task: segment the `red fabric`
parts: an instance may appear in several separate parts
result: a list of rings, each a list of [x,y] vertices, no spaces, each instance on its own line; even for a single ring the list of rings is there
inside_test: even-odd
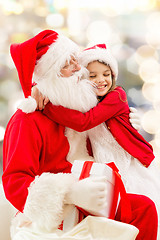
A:
[[[104,122],[105,122],[114,137],[121,146],[130,154],[134,157],[138,159],[142,164],[148,167],[154,158],[153,150],[151,145],[137,132],[137,130],[132,127],[129,121],[129,108],[127,100],[125,91],[121,87],[117,87],[115,90],[107,94],[105,98],[96,106],[89,111],[84,114],[76,110],[68,109],[61,106],[55,106],[50,103],[46,105],[46,106],[43,112],[46,116],[52,120],[57,122],[64,126],[66,126],[80,132],[85,131],[94,127]]]
[[[149,198],[142,195],[130,194],[128,194],[128,197],[130,201],[132,210],[132,219],[131,219],[128,221],[124,220],[121,214],[121,202],[120,202],[115,219],[115,220],[127,223],[133,225],[139,229],[139,233],[136,239],[137,240],[155,240],[157,239],[158,219],[157,213],[155,205]]]
[[[98,46],[98,48],[107,49],[106,44],[98,44],[96,45],[95,45],[92,47],[84,49],[84,51],[89,50],[96,49]]]
[[[90,140],[89,139],[88,137],[87,139],[87,149],[90,156],[93,156],[93,153]]]
[[[119,171],[115,164],[113,162],[105,164],[112,168],[113,171],[115,175],[115,187],[113,203],[112,208],[110,214],[110,218],[113,219],[115,218],[115,216],[117,205],[118,197],[120,193],[121,205],[121,212],[122,218],[126,220],[127,221],[132,218],[130,202],[127,196],[125,188],[123,182],[119,173],[118,173]]]
[[[58,33],[54,31],[50,30],[44,30],[34,37],[22,43],[16,44],[12,44],[10,48],[12,58],[14,62],[18,72],[19,78],[25,97],[27,97],[31,95],[32,77],[36,62],[42,55],[46,53],[49,47],[49,45],[56,41],[58,37]]]
[[[83,165],[83,166],[80,177],[79,176],[79,180],[81,180],[90,176],[90,171],[94,162],[92,161],[85,161]]]
[[[2,177],[4,189],[7,198],[18,210],[22,211],[28,194],[28,188],[36,176],[41,174],[44,172],[58,173],[61,172],[70,172],[71,168],[71,165],[66,159],[69,149],[69,144],[67,139],[64,135],[65,128],[55,123],[50,120],[39,111],[29,114],[22,113],[19,109],[11,119],[7,127],[3,145],[4,149],[3,156],[4,168],[4,172]]]

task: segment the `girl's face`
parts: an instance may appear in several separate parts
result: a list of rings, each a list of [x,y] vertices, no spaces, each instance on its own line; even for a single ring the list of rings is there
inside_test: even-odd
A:
[[[95,61],[88,64],[87,68],[89,72],[89,80],[95,84],[94,88],[95,86],[97,96],[103,96],[107,94],[107,93],[110,89],[112,85],[112,74],[111,70],[109,66],[104,64],[97,61]]]

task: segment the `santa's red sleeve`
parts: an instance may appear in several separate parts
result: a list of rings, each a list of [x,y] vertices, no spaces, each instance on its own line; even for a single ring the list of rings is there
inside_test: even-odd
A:
[[[27,115],[22,119],[16,119],[8,124],[4,140],[4,170],[2,178],[3,182],[3,185],[6,197],[16,209],[24,213],[27,218],[33,222],[35,222],[41,227],[49,231],[54,228],[57,228],[61,223],[63,219],[63,215],[65,194],[73,183],[73,178],[71,174],[61,173],[56,174],[49,172],[43,172],[40,168],[40,162],[42,158],[41,153],[42,145],[44,141],[35,122],[27,119]],[[45,168],[45,161],[44,163],[44,170]],[[40,171],[44,173],[39,174]]]
[[[129,113],[129,110],[128,103],[126,100],[126,95],[124,91],[123,90],[120,92],[115,90],[106,95],[106,97],[96,106],[85,113],[75,110],[66,108],[62,106],[56,106],[51,103],[48,103],[45,107],[43,111],[44,114],[49,118],[54,121],[59,123],[60,124],[68,127],[80,132],[90,129],[106,121],[111,118],[115,117],[126,112]]]
[[[8,199],[18,210],[23,211],[24,206],[28,193],[28,188],[33,180],[34,182],[35,177],[38,173],[39,165],[39,150],[42,145],[42,141],[38,131],[33,122],[29,122],[26,117],[26,119],[18,119],[15,121],[10,123],[7,127],[5,136],[4,141],[4,154],[3,159],[4,157],[3,166],[4,170],[2,178],[6,196]]]

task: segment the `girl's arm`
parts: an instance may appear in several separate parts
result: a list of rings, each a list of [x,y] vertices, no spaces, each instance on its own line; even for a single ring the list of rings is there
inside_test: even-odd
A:
[[[49,103],[44,107],[43,113],[49,118],[54,121],[59,123],[60,124],[68,127],[80,132],[90,129],[104,122],[113,117],[115,117],[124,113],[129,113],[129,109],[128,104],[126,100],[126,94],[124,90],[120,88],[117,88],[119,89],[113,91],[106,95],[106,97],[96,106],[85,113],[82,113],[76,110],[69,109],[62,106],[56,106]]]

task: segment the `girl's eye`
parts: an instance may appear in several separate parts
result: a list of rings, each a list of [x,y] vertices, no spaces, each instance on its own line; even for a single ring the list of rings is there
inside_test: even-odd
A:
[[[110,74],[104,74],[105,78],[106,77],[110,76]]]
[[[97,76],[93,75],[88,77],[92,78],[95,78]]]

